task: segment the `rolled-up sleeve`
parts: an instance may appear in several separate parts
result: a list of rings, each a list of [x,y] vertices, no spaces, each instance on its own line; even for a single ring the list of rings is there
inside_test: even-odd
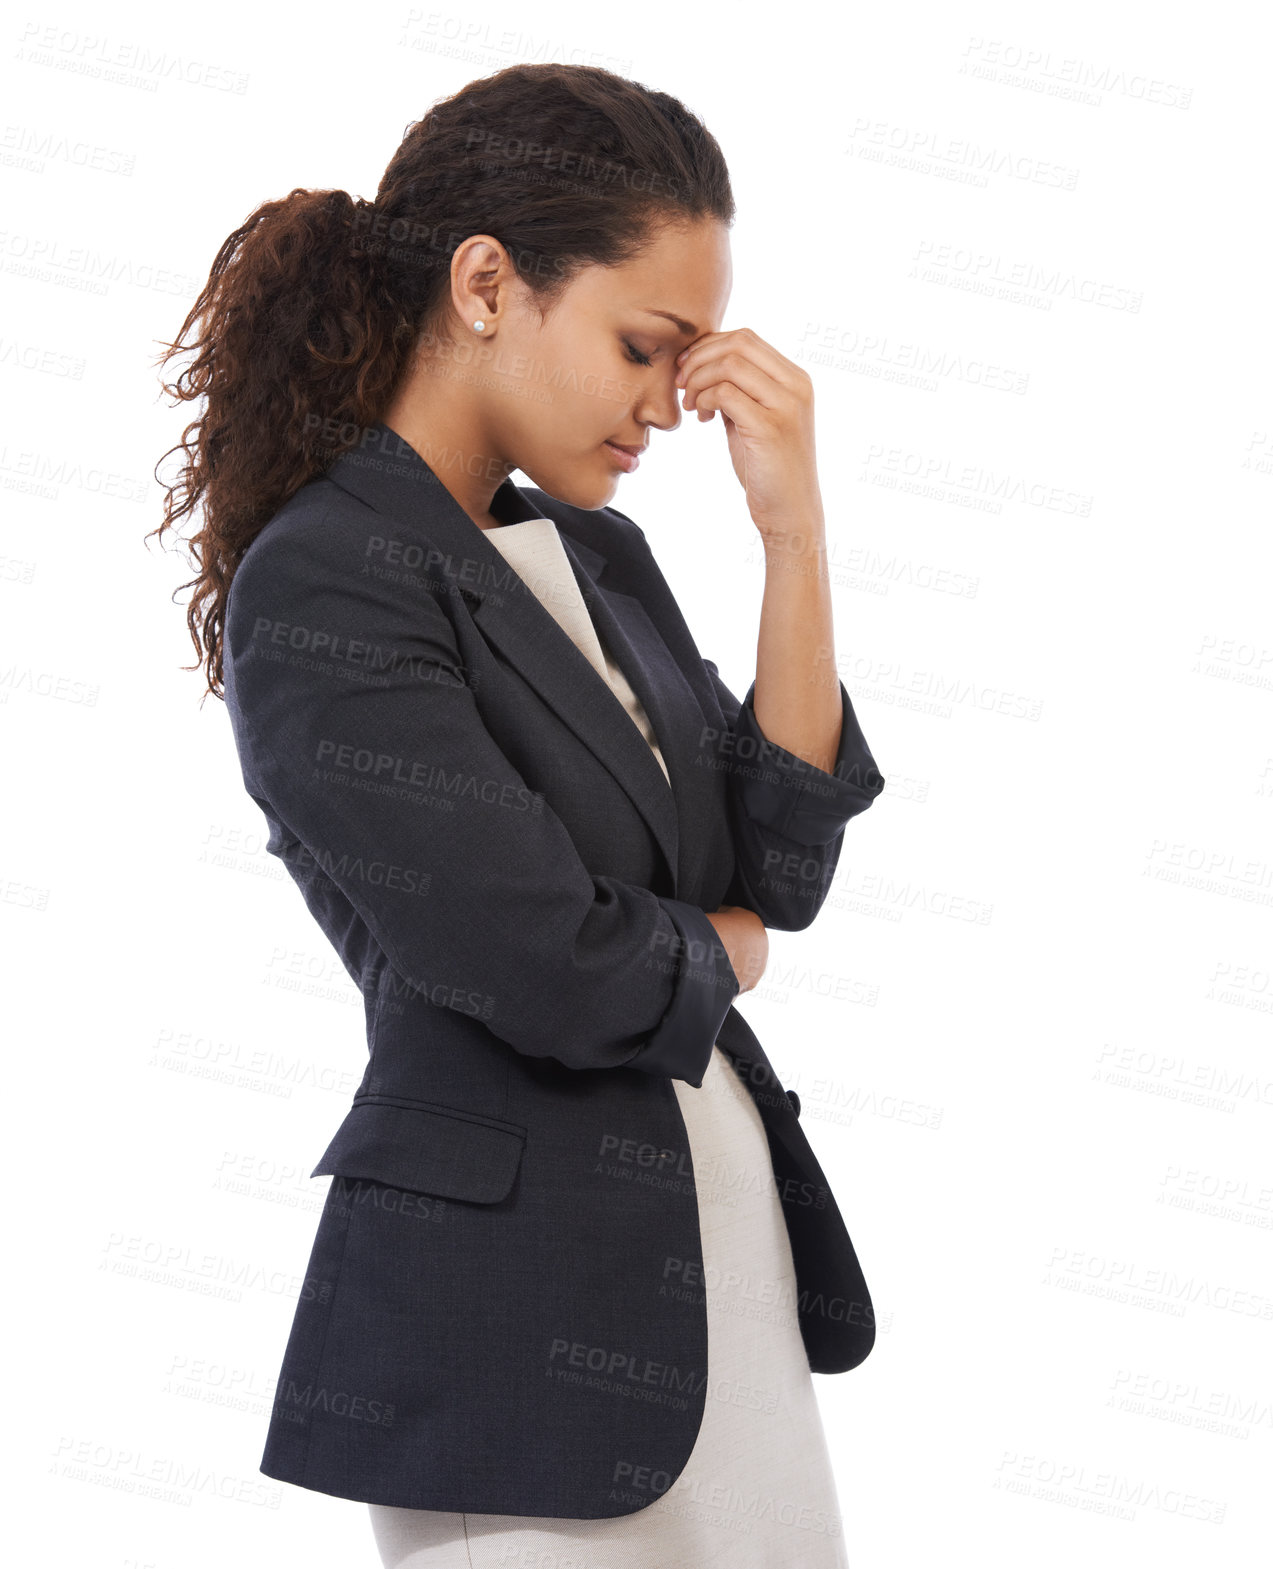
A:
[[[452,625],[431,594],[360,575],[321,528],[301,534],[267,528],[244,558],[230,587],[225,634],[225,694],[246,788],[306,851],[304,892],[312,910],[334,910],[327,935],[359,963],[384,962],[435,1004],[469,1013],[516,1051],[582,1070],[624,1067],[701,1085],[716,1035],[741,984],[704,911],[614,878],[589,874],[562,822],[510,763],[485,724],[461,661]],[[364,653],[357,671],[331,654],[354,641]],[[364,925],[367,939],[335,926]]]
[[[727,777],[736,861],[734,899],[755,911],[766,925],[780,930],[801,930],[810,925],[826,899],[848,822],[871,805],[886,785],[867,744],[846,688],[838,682],[843,720],[837,754],[830,770],[819,769],[765,737],[754,712],[754,680],[741,702],[724,683],[714,661],[704,660],[725,718],[726,730],[712,741]]]

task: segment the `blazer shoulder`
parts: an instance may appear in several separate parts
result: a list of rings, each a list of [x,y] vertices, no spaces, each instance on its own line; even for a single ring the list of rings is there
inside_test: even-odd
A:
[[[343,499],[355,508],[363,506],[328,479],[318,477],[303,485],[269,517],[249,543],[239,561],[235,577],[251,563],[254,569],[268,560],[279,561],[293,551],[305,551],[321,540],[324,532],[330,533],[330,519]]]
[[[391,570],[384,552],[387,518],[376,509],[327,477],[319,476],[300,488],[266,522],[250,542],[236,566],[227,598],[227,620],[301,598],[332,595],[391,605],[409,601],[419,608],[422,592],[432,592],[432,580],[422,573]]]

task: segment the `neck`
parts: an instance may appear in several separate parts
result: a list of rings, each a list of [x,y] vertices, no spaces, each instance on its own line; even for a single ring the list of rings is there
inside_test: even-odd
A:
[[[462,389],[443,377],[420,373],[394,397],[380,419],[422,457],[457,503],[478,527],[486,529],[502,525],[489,509],[497,487],[514,472],[517,466],[493,455],[477,411],[466,404]]]

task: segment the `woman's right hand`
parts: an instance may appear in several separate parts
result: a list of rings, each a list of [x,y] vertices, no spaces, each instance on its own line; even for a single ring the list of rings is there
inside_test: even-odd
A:
[[[723,905],[713,912],[705,912],[715,928],[740,983],[740,991],[745,992],[753,988],[761,978],[767,965],[769,947],[767,930],[756,913],[745,907]]]

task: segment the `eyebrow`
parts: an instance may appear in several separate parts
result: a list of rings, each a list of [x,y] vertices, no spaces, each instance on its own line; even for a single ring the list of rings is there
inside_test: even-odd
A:
[[[673,322],[681,332],[691,337],[698,337],[698,329],[692,324],[666,311],[645,308],[647,313],[663,317]]]

